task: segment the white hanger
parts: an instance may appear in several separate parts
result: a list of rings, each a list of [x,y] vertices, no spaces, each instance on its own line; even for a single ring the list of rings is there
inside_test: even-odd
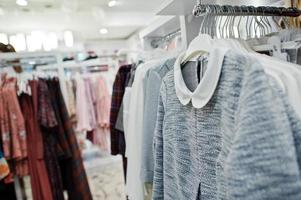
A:
[[[184,64],[188,62],[189,61],[196,61],[197,59],[197,58],[206,53],[210,53],[215,48],[213,47],[214,41],[209,34],[201,34],[195,38],[190,44],[186,52],[183,60],[181,64]]]
[[[273,36],[268,39],[268,44],[271,44],[273,47],[272,51],[273,53],[273,57],[276,57],[282,60],[287,61],[288,59],[288,55],[287,53],[283,53],[281,52],[282,46],[280,37],[276,36]]]

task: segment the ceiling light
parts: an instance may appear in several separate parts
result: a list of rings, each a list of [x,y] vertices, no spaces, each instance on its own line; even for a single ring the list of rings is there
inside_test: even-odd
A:
[[[16,4],[20,6],[27,6],[28,4],[27,0],[16,0]]]
[[[108,3],[108,4],[109,7],[113,7],[117,5],[117,1],[115,0],[110,0]]]
[[[107,34],[108,33],[108,29],[104,28],[102,28],[102,30],[101,28],[99,32],[102,34]]]

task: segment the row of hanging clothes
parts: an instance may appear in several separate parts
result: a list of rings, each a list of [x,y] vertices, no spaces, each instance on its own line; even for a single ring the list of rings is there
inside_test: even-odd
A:
[[[172,68],[175,56],[179,54],[179,50],[181,46],[180,32],[178,30],[161,38],[157,38],[151,43],[155,47],[160,47],[165,48],[149,52],[138,52],[138,61],[135,63],[121,66],[118,71],[114,80],[111,103],[110,118],[111,146],[111,154],[116,155],[120,154],[123,158],[124,171],[126,182],[126,193],[129,199],[136,199],[151,198],[151,184],[146,184],[147,191],[143,192],[143,182],[140,178],[140,165],[142,157],[140,145],[141,145],[142,135],[140,134],[144,129],[149,132],[149,128],[154,127],[154,120],[144,119],[143,112],[145,107],[149,107],[150,115],[154,118],[156,114],[155,106],[150,108],[155,103],[158,96],[157,91],[161,80],[168,71]],[[152,148],[147,147],[145,151],[152,150]],[[145,172],[146,180],[150,176]],[[169,52],[165,47],[169,46]],[[149,151],[148,155],[153,155]],[[148,90],[148,94],[144,93]],[[149,92],[150,89],[153,93]]]
[[[17,199],[32,199],[36,200],[45,199],[65,199],[67,194],[69,199],[92,199],[85,169],[83,164],[82,155],[69,115],[65,101],[62,94],[59,79],[54,77],[50,78],[46,78],[35,73],[24,73],[16,75],[1,73],[0,98],[0,120],[1,126],[0,131],[1,135],[0,164],[0,170],[1,184],[14,184],[14,187]]]
[[[111,102],[111,95],[109,91],[109,87],[106,80],[102,74],[82,74],[76,73],[76,75],[69,80],[66,81],[68,100],[67,107],[76,131],[78,136],[79,137],[90,140],[93,144],[98,146],[104,153],[110,153],[110,134],[109,125]]]
[[[137,66],[124,66],[119,69],[114,85],[111,113],[111,131],[112,153],[122,153],[127,160],[127,193],[130,200],[152,199],[156,200],[211,199],[301,199],[300,159],[301,117],[301,91],[301,71],[299,54],[300,42],[300,29],[291,29],[290,18],[301,16],[301,11],[290,8],[206,5],[198,4],[194,10],[194,15],[203,17],[199,34],[184,52],[145,62]],[[120,115],[120,110],[123,110],[123,132],[116,128],[116,121]],[[133,82],[128,82],[133,76]]]
[[[246,24],[254,29],[247,34],[248,38],[252,37],[259,38],[269,33],[265,27],[265,16],[284,16],[282,20],[285,27],[289,27],[286,17],[299,16],[301,11],[294,9],[263,7],[258,8],[250,7],[242,7],[198,5],[194,12],[197,16],[199,11],[205,15],[200,35],[193,40],[186,51],[177,58],[173,71],[164,78],[161,88],[156,129],[154,139],[154,150],[155,158],[153,199],[300,199],[300,145],[299,141],[300,135],[300,66],[287,62],[287,55],[281,48],[282,41],[279,35],[273,34],[268,41],[272,48],[268,48],[272,57],[256,53],[253,48],[257,49],[241,38],[236,39],[232,33],[232,24],[244,17],[236,15],[247,15]],[[218,17],[223,14],[230,15],[225,30],[220,37],[214,37],[219,29],[213,29],[212,24],[216,27],[220,27]],[[298,34],[299,30],[287,32],[294,43],[298,43],[292,36]]]
[[[91,145],[88,141],[92,143],[94,147],[98,147],[102,152],[104,154],[109,155],[110,151],[110,137],[109,122],[110,114],[112,86],[116,72],[114,65],[108,61],[109,64],[104,64],[98,59],[90,59],[89,62],[84,61],[82,62],[74,62],[67,61],[60,66],[64,68],[64,77],[61,78],[66,89],[64,95],[68,112],[72,122],[72,125],[76,133],[76,135],[82,149],[87,150],[87,147]],[[43,66],[37,67],[38,72],[44,73],[46,75],[50,75],[54,72],[57,76],[57,65],[45,65]]]

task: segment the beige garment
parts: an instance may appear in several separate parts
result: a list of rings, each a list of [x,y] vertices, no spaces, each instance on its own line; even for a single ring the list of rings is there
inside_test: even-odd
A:
[[[73,85],[72,81],[68,80],[67,82],[66,80],[66,84],[68,96],[68,101],[67,106],[68,112],[71,118],[75,117],[76,115],[76,108],[75,95],[73,89]]]
[[[30,176],[25,176],[27,177],[23,177],[23,181],[24,187],[23,185],[26,197],[27,200],[31,200],[33,199],[32,194],[32,190],[30,180]]]

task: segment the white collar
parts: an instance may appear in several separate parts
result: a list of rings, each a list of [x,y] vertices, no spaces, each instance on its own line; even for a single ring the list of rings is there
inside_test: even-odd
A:
[[[196,108],[201,108],[205,106],[209,101],[212,97],[217,86],[221,72],[223,63],[224,57],[228,49],[220,48],[216,48],[210,53],[208,61],[207,71],[194,92],[191,92],[187,87],[184,80],[181,68],[181,63],[184,58],[185,53],[179,56],[175,63],[174,72],[174,78],[175,84],[176,94],[178,98],[183,105],[187,105],[191,101],[193,106]]]

